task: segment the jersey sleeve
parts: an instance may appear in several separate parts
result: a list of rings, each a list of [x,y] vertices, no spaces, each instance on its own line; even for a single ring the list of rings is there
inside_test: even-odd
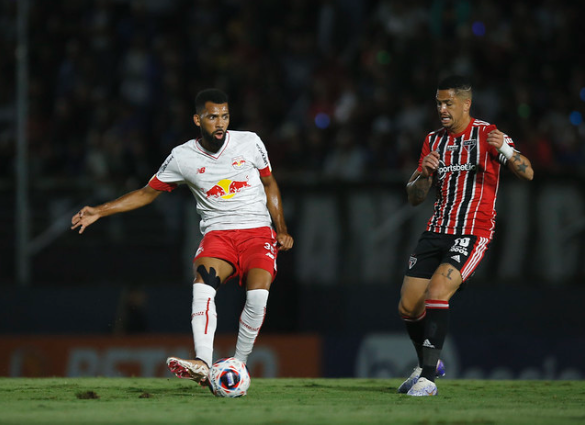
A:
[[[260,138],[256,137],[254,142],[255,144],[254,165],[258,168],[259,172],[262,177],[266,177],[272,174],[272,170],[267,151],[264,144]]]
[[[420,173],[422,173],[422,162],[425,156],[426,157],[430,152],[430,134],[426,136],[426,137],[421,150],[421,156],[420,154],[417,170]]]
[[[170,192],[176,188],[179,184],[184,183],[184,178],[182,174],[177,160],[173,151],[163,163],[156,174],[151,178],[148,185],[157,190]]]
[[[156,174],[149,180],[148,185],[154,189],[160,191],[165,191],[170,192],[176,188],[178,184],[171,183],[167,183],[163,182],[158,179]]]

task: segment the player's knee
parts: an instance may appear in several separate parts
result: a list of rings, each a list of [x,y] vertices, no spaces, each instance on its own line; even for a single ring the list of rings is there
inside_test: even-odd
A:
[[[221,284],[221,280],[219,276],[217,276],[215,268],[211,267],[210,266],[208,271],[203,265],[199,265],[196,270],[198,274],[201,278],[204,284],[206,284],[217,290]]]
[[[425,298],[423,297],[415,300],[411,300],[407,298],[401,298],[398,305],[398,312],[401,317],[414,320],[421,317],[425,311]]]
[[[401,299],[398,304],[398,312],[401,317],[407,317],[409,318],[416,317],[415,310],[414,306],[410,306],[408,305]]]

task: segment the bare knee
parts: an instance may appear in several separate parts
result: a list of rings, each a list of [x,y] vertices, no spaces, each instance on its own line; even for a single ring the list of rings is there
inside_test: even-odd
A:
[[[398,305],[398,311],[401,317],[414,318],[419,317],[424,311],[424,300],[414,303],[407,303],[402,297]]]
[[[406,276],[404,279],[401,290],[401,297],[398,306],[398,312],[402,317],[413,318],[419,317],[424,311],[425,306],[424,304],[429,283],[428,279],[417,278]]]

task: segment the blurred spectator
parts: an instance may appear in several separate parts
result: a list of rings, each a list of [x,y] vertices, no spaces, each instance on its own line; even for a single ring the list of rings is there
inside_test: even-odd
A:
[[[323,168],[323,178],[339,181],[358,181],[365,176],[366,169],[367,155],[366,151],[360,144],[361,135],[354,131],[350,128],[344,127],[337,132],[335,138],[334,145],[328,152],[325,158]]]
[[[106,0],[85,1],[57,0],[51,2],[31,1],[29,21],[29,128],[32,184],[92,175],[99,181],[108,180],[113,186],[147,180],[170,149],[197,134],[189,124],[193,111],[193,97],[200,88],[216,85],[230,94],[234,128],[248,127],[262,136],[283,178],[325,177],[363,179],[390,176],[413,168],[424,137],[421,130],[440,126],[427,92],[447,73],[458,72],[472,76],[476,88],[472,114],[499,123],[503,131],[513,134],[520,148],[530,150],[536,171],[585,173],[585,70],[578,4],[568,0],[519,1],[506,3],[460,0],[445,1],[349,0],[254,0],[246,1],[178,0],[168,1]],[[14,179],[15,79],[16,2],[0,0],[0,47],[5,54],[0,56],[0,179]],[[351,138],[347,129],[356,129]]]

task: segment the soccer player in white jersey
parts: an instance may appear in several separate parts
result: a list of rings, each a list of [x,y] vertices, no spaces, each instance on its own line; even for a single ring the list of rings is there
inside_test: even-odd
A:
[[[78,229],[82,234],[87,227],[102,217],[139,208],[151,203],[164,191],[171,191],[181,184],[186,184],[196,199],[198,212],[201,217],[200,228],[203,238],[193,260],[194,277],[191,319],[196,359],[189,360],[172,357],[167,359],[168,368],[178,376],[206,385],[209,368],[213,361],[213,344],[217,321],[217,316],[214,299],[219,286],[236,275],[246,288],[246,302],[239,321],[239,330],[234,357],[246,363],[264,320],[269,290],[275,276],[277,252],[292,249],[293,239],[288,233],[284,217],[280,191],[272,172],[267,152],[261,139],[254,132],[228,131],[230,117],[227,95],[218,89],[205,89],[196,96],[194,122],[201,129],[201,138],[191,140],[174,148],[157,172],[143,188],[130,192],[117,199],[95,207],[84,206],[72,219],[72,229]]]

